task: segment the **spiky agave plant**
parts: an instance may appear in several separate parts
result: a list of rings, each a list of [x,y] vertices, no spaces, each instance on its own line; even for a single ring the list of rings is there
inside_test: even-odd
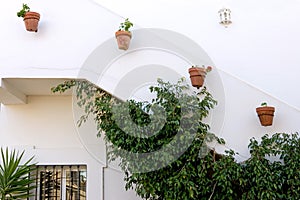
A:
[[[24,199],[29,198],[27,197],[33,196],[32,192],[35,187],[35,177],[30,174],[35,170],[35,164],[31,164],[34,157],[32,157],[23,163],[22,160],[24,154],[23,150],[19,155],[19,152],[15,150],[9,151],[7,147],[5,151],[1,147],[1,153],[0,174],[0,194],[1,200]]]

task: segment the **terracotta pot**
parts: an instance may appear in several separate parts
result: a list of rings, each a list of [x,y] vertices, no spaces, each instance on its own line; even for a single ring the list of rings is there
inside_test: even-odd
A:
[[[275,112],[275,108],[270,106],[264,106],[260,107],[257,107],[256,110],[257,113],[261,124],[263,126],[271,126],[273,122],[274,112]]]
[[[127,50],[129,47],[132,34],[130,32],[126,31],[117,31],[115,34],[117,41],[119,49],[123,50]]]
[[[32,11],[28,12],[27,12],[24,17],[24,21],[25,25],[27,31],[36,32],[38,31],[38,23],[40,18],[40,14],[35,12],[30,12]]]
[[[196,87],[198,89],[203,86],[206,75],[206,70],[205,68],[197,67],[191,67],[193,68],[189,68],[189,72],[192,86]]]

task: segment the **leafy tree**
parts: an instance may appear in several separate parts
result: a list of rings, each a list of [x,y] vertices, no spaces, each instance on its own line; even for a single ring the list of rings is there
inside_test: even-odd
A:
[[[181,80],[176,84],[171,84],[158,79],[158,85],[150,88],[151,92],[155,92],[156,96],[151,103],[147,102],[138,102],[131,100],[124,103],[96,86],[86,81],[77,81],[71,80],[52,88],[52,92],[63,92],[68,89],[75,88],[78,105],[84,108],[86,113],[79,121],[79,125],[87,120],[89,116],[93,116],[99,130],[98,136],[103,130],[105,134],[105,141],[110,148],[108,154],[110,160],[119,159],[121,168],[125,173],[126,189],[134,188],[137,194],[144,199],[151,200],[234,200],[238,199],[245,200],[267,200],[272,199],[277,200],[300,199],[300,138],[298,133],[289,134],[285,133],[276,133],[272,135],[264,135],[261,139],[252,138],[249,144],[250,158],[242,162],[236,162],[235,155],[239,153],[229,149],[222,155],[209,148],[206,143],[215,140],[221,144],[225,144],[224,140],[209,132],[209,125],[203,122],[204,118],[208,116],[209,110],[213,108],[216,102],[204,86],[199,93],[186,93],[188,86]],[[160,154],[151,153],[147,154],[143,153],[158,151],[174,141],[178,145],[170,151]],[[153,130],[159,130],[152,135]],[[166,165],[159,165],[166,162]]]

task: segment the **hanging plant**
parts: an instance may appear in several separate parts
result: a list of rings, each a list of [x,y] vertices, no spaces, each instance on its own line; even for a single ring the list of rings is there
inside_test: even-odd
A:
[[[261,106],[256,108],[256,111],[259,118],[260,122],[262,126],[271,126],[273,124],[273,120],[275,109],[276,108],[272,106],[268,106],[266,102],[262,102],[264,103],[261,103]]]
[[[127,50],[129,47],[132,35],[129,29],[133,26],[133,23],[128,20],[130,19],[126,18],[124,22],[120,23],[120,25],[119,30],[115,32],[115,36],[117,40],[118,48],[122,50]]]
[[[212,67],[210,66],[206,67],[203,65],[202,67],[194,66],[190,67],[188,71],[189,71],[191,82],[192,86],[197,88],[198,89],[203,86],[205,80],[206,74],[212,70]]]
[[[22,17],[24,21],[25,25],[27,31],[33,32],[37,32],[38,30],[38,25],[40,18],[40,14],[36,12],[32,12],[27,4],[23,4],[22,8],[17,14],[18,17]]]

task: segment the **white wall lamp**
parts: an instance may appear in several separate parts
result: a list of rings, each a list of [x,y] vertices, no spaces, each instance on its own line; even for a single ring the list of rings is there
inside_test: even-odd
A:
[[[219,13],[220,19],[220,23],[222,26],[223,24],[225,28],[227,28],[229,24],[230,25],[232,23],[231,18],[231,10],[227,8],[224,8],[220,9],[218,13]]]

